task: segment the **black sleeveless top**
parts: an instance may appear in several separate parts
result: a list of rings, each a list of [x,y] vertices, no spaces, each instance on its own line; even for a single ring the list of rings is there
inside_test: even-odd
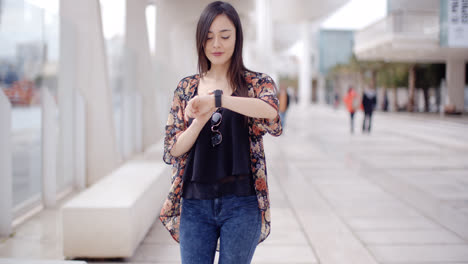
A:
[[[248,126],[243,115],[232,111],[228,109],[220,108],[217,112],[221,113],[222,117],[221,123],[214,129],[221,133],[222,137],[221,143],[213,147],[211,139],[214,133],[211,129],[212,125],[211,119],[205,124],[200,133],[189,154],[183,177],[184,183],[183,198],[190,199],[213,199],[228,195],[247,196],[255,194],[250,165],[250,146]]]

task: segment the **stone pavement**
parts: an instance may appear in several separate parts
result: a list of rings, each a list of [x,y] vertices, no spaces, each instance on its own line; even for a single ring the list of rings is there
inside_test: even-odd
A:
[[[438,263],[455,264],[468,263],[468,124],[465,119],[448,120],[432,115],[411,117],[394,114],[377,113],[374,117],[374,128],[371,134],[362,134],[358,128],[353,136],[349,133],[348,116],[345,111],[316,106],[305,112],[293,107],[288,114],[287,126],[284,135],[278,138],[265,137],[266,150],[272,205],[272,233],[268,240],[259,246],[254,257],[254,263],[308,263],[339,264],[403,263],[407,264]],[[158,222],[133,257],[127,261],[134,263],[179,263],[178,247]],[[357,114],[355,127],[360,128],[362,115]]]
[[[284,135],[278,138],[266,136],[265,141],[272,209],[272,232],[270,237],[257,248],[253,263],[287,264],[304,263],[343,264],[468,264],[468,121],[466,117],[453,120],[432,115],[419,115],[413,116],[388,113],[376,113],[373,120],[373,130],[371,134],[362,134],[359,129],[363,116],[358,112],[355,122],[356,134],[350,135],[348,115],[344,110],[335,110],[322,106],[314,106],[304,112],[293,105],[288,114],[287,125]],[[154,263],[180,263],[178,246],[157,220],[133,257],[125,260],[87,261],[101,264],[122,262],[139,264]],[[0,244],[0,257],[8,257],[8,241]],[[42,238],[36,236],[36,242],[44,245]]]
[[[371,135],[363,134],[359,131],[352,136],[349,132],[347,113],[324,108],[315,108],[306,113],[290,111],[286,132],[283,138],[276,139],[270,152],[272,176],[279,184],[284,200],[288,201],[286,208],[281,208],[283,216],[293,214],[316,259],[301,259],[300,263],[412,263],[468,263],[468,146],[468,125],[443,121],[433,118],[401,118],[397,115],[378,113],[374,116],[374,129]],[[356,128],[360,127],[362,115],[358,114]]]

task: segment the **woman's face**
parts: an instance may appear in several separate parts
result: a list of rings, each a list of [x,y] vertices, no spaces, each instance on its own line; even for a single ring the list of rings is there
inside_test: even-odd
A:
[[[235,28],[233,24],[226,15],[222,14],[216,17],[213,21],[210,27],[204,47],[205,54],[213,66],[214,65],[221,65],[229,63],[235,48],[236,38],[236,32]]]

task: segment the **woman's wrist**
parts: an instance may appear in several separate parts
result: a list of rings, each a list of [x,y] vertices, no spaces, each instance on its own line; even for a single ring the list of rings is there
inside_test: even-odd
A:
[[[197,131],[200,131],[203,127],[205,122],[204,122],[198,118],[195,118],[192,122],[191,127]]]
[[[222,105],[223,108],[229,108],[229,102],[230,96],[228,95],[224,95],[224,93],[221,97]]]
[[[215,107],[218,108],[222,107],[222,101],[223,91],[221,90],[215,90],[213,94],[214,94],[214,97]]]

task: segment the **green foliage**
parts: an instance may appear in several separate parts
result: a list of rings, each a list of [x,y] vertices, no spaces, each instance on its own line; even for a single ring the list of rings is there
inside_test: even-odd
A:
[[[332,79],[342,74],[359,74],[364,82],[369,84],[375,81],[377,86],[390,87],[407,87],[408,85],[409,64],[403,63],[393,63],[381,61],[362,61],[357,59],[354,54],[347,65],[339,64],[332,68],[327,78]]]
[[[290,78],[290,77],[285,75],[281,75],[280,77],[279,75],[279,80],[278,87],[279,89],[279,85],[283,85],[287,87],[291,87],[295,90],[299,89],[298,88],[298,79],[296,78]]]
[[[378,71],[377,76],[377,81],[378,85],[385,87],[393,88],[400,87],[408,87],[409,64],[401,63],[389,63],[384,63],[382,68]]]
[[[392,88],[409,86],[408,81],[409,71],[411,64],[404,63],[377,61],[360,61],[353,55],[348,64],[338,64],[331,69],[327,77],[330,80],[338,77],[344,74],[360,74],[364,82],[370,83],[375,76],[377,86]],[[419,88],[426,89],[430,87],[439,87],[441,79],[445,78],[445,64],[417,64],[415,69],[416,71],[416,87]]]

